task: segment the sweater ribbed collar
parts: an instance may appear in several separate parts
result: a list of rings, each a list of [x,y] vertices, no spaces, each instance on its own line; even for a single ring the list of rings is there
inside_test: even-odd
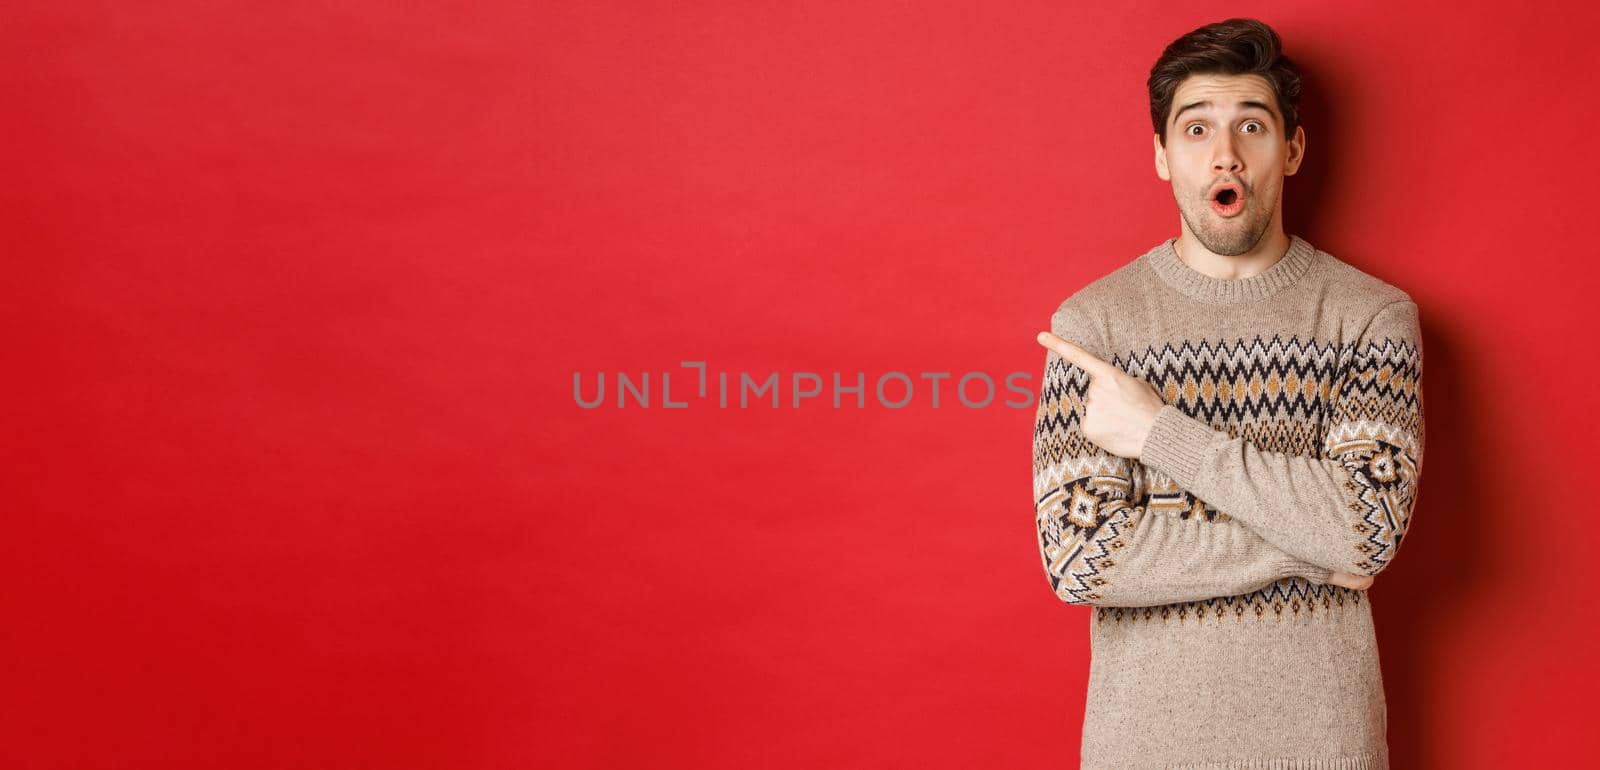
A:
[[[1317,249],[1297,235],[1291,235],[1288,249],[1284,256],[1266,270],[1256,275],[1241,279],[1221,279],[1199,272],[1182,261],[1175,250],[1176,237],[1170,238],[1147,253],[1144,259],[1162,280],[1185,295],[1202,303],[1229,305],[1263,300],[1292,285],[1307,273],[1316,260]]]

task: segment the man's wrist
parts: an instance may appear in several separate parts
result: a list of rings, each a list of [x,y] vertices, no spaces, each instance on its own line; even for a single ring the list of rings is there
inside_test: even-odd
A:
[[[1158,410],[1144,443],[1139,458],[1145,465],[1156,469],[1186,488],[1192,486],[1204,459],[1206,450],[1216,431],[1208,425],[1186,414],[1172,404],[1165,404]]]

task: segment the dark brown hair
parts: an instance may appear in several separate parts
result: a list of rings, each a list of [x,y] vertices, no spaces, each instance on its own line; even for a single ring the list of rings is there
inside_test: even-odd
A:
[[[1276,32],[1263,22],[1250,18],[1232,18],[1195,29],[1170,43],[1152,68],[1147,82],[1153,127],[1164,147],[1166,123],[1177,87],[1192,74],[1254,74],[1263,77],[1272,88],[1284,125],[1285,139],[1291,138],[1300,121],[1301,76],[1297,66],[1282,52],[1281,42]]]

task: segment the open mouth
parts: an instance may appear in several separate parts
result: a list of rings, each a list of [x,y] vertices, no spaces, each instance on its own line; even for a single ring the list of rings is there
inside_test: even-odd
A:
[[[1243,207],[1243,198],[1242,189],[1235,185],[1230,184],[1221,187],[1214,191],[1211,200],[1212,208],[1221,216],[1230,217],[1239,213]]]

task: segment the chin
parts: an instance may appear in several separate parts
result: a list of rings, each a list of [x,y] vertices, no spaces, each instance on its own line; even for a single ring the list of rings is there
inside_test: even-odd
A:
[[[1243,221],[1237,219],[1230,222],[1222,228],[1209,227],[1195,231],[1195,237],[1210,251],[1221,256],[1237,256],[1249,252],[1258,242],[1263,231],[1259,230],[1259,223],[1255,221]],[[1210,212],[1205,213],[1210,217]]]

